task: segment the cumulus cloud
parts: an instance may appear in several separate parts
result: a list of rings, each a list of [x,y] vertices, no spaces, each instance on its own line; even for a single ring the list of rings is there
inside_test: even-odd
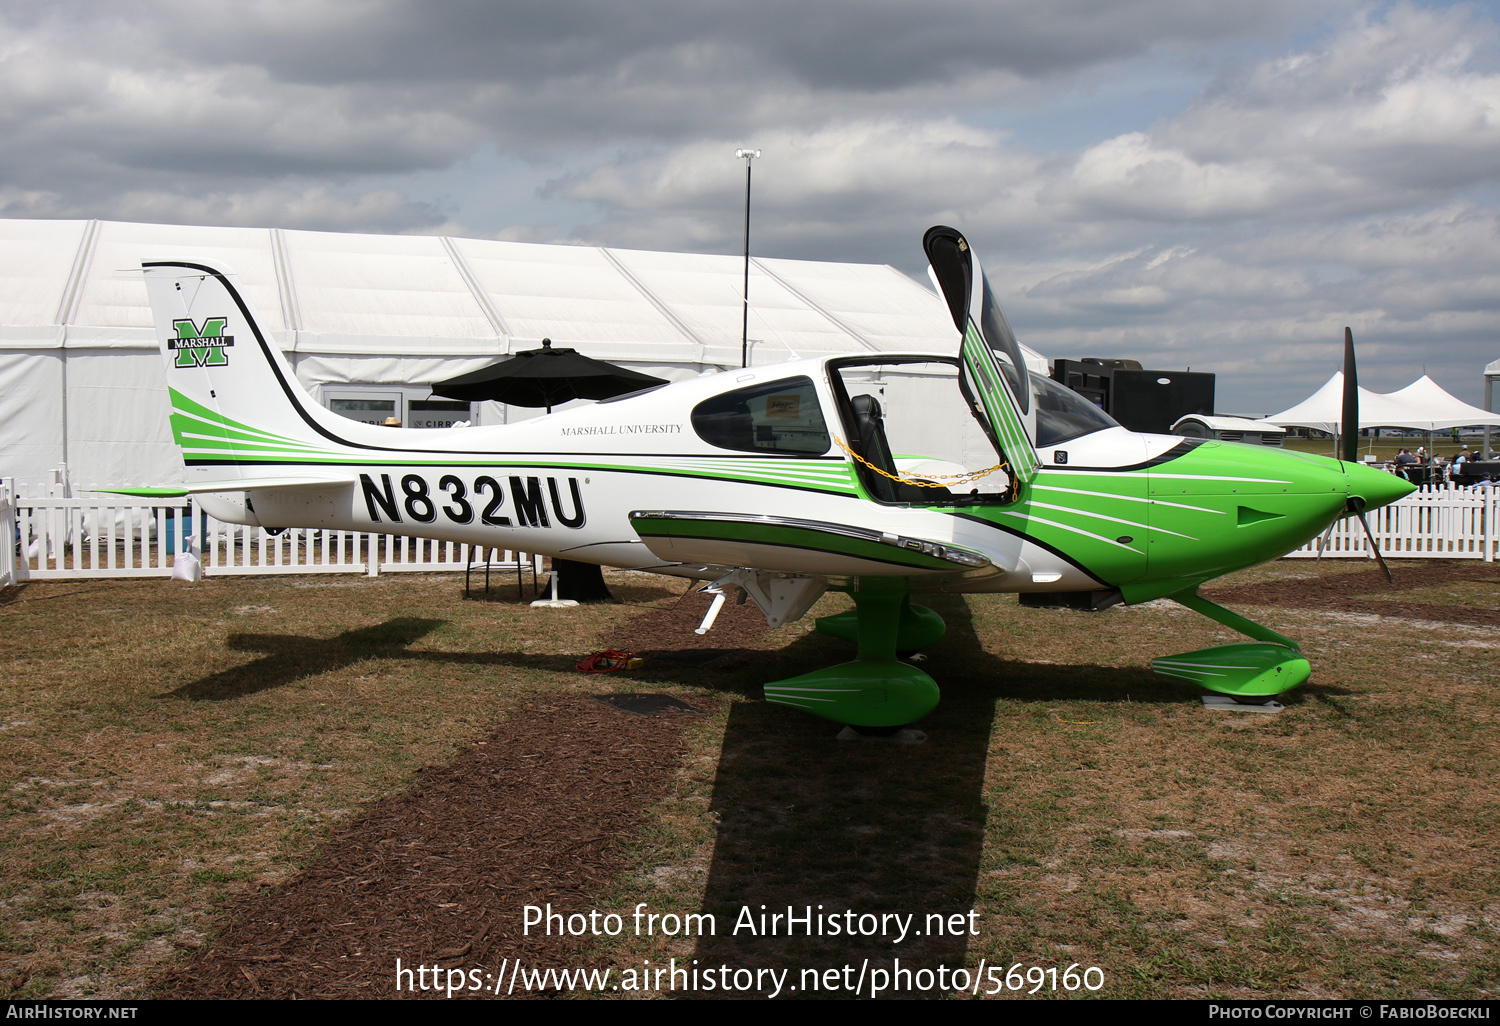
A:
[[[202,175],[374,174],[443,167],[486,142],[540,155],[552,147],[651,142],[666,145],[723,133],[825,125],[837,120],[890,116],[891,110],[945,110],[978,95],[993,103],[1024,81],[1050,79],[1172,45],[1203,45],[1284,28],[1333,0],[1280,0],[1218,8],[1191,0],[1008,0],[949,0],[871,5],[860,0],[831,0],[815,5],[783,0],[752,4],[694,0],[520,0],[507,4],[418,3],[413,0],[252,0],[227,6],[185,0],[73,0],[61,3],[8,5],[0,19],[0,126],[9,142],[0,169],[14,182],[59,165],[83,188],[92,176],[196,171]]]
[[[892,260],[891,254],[906,253],[898,262],[916,268],[921,231],[936,221],[996,224],[1008,219],[1015,225],[1033,218],[1036,207],[1028,192],[1036,186],[1039,159],[1034,155],[1006,145],[1002,134],[951,121],[890,120],[849,123],[814,131],[766,133],[756,138],[764,154],[753,167],[754,232],[763,252],[796,252],[831,259]],[[733,158],[735,144],[726,139],[694,143],[638,160],[625,160],[555,183],[553,189],[570,200],[593,202],[609,213],[590,233],[620,246],[664,245],[659,211],[670,209],[674,217],[666,232],[667,248],[686,246],[732,252],[741,244],[744,174]]]
[[[1404,385],[1424,361],[1444,385],[1477,400],[1460,378],[1495,355],[1500,247],[1494,189],[1500,169],[1500,88],[1493,19],[1445,0],[1361,9],[1359,0],[1280,0],[1236,5],[1184,0],[931,0],[903,3],[694,0],[517,0],[503,4],[401,0],[251,0],[224,6],[188,0],[14,0],[0,15],[0,217],[88,217],[369,231],[443,232],[663,249],[738,252],[745,177],[733,149],[757,145],[753,248],[764,255],[890,262],[921,279],[920,233],[932,223],[956,224],[976,242],[1023,338],[1052,356],[1117,355],[1220,372],[1226,406],[1286,406],[1322,379],[1346,322],[1357,330],[1369,378]],[[535,193],[510,206],[484,202],[480,152],[499,155],[511,184],[530,160]],[[1062,146],[1034,125],[1097,102],[1126,123],[1080,119]],[[1153,95],[1152,115],[1111,101]],[[1159,94],[1162,79],[1198,85]]]
[[[174,50],[208,60],[263,64],[281,80],[311,82],[502,82],[523,86],[587,73],[611,81],[646,57],[658,64],[701,63],[705,87],[715,78],[791,79],[816,90],[889,92],[925,82],[953,82],[977,70],[1004,69],[1032,79],[1139,54],[1165,43],[1208,44],[1249,34],[1277,32],[1337,6],[1327,0],[1269,0],[1253,5],[1206,5],[1194,0],[937,0],[872,5],[862,0],[766,0],[752,5],[724,0],[641,0],[625,6],[613,0],[512,0],[506,4],[424,3],[408,0],[257,0],[208,8],[194,0],[78,0],[62,5],[68,19],[92,24],[109,15],[148,25]]]
[[[1261,63],[1244,76],[1222,82],[1181,115],[1148,131],[1123,134],[1086,149],[1069,176],[1053,185],[1053,198],[1074,217],[1133,217],[1147,220],[1264,218],[1285,219],[1358,213],[1443,199],[1457,190],[1495,181],[1500,143],[1500,74],[1475,68],[1478,43],[1494,43],[1494,25],[1477,21],[1465,8],[1435,12],[1402,4],[1380,21],[1363,17],[1323,47]]]
[[[1495,26],[1464,8],[1436,11],[1401,4],[1379,17],[1360,15],[1315,47],[1265,60],[1222,79],[1174,118],[1088,146],[1037,191],[1046,223],[1080,225],[1079,235],[1054,234],[1050,250],[1063,264],[1029,280],[1013,304],[1015,321],[1038,329],[1029,342],[1057,355],[1078,354],[1078,345],[1221,372],[1232,404],[1265,410],[1292,404],[1336,367],[1342,326],[1352,326],[1361,344],[1364,378],[1385,387],[1399,387],[1425,370],[1471,401],[1478,400],[1478,370],[1495,356],[1499,331],[1500,235],[1492,194],[1500,174],[1500,78],[1492,69]],[[1027,268],[1007,267],[1026,282]]]
[[[430,205],[412,201],[393,189],[347,195],[319,186],[298,190],[275,188],[238,192],[212,192],[190,195],[164,190],[127,190],[93,200],[83,200],[53,191],[0,188],[0,217],[41,218],[91,218],[173,224],[241,226],[290,225],[313,230],[436,234],[457,229]]]

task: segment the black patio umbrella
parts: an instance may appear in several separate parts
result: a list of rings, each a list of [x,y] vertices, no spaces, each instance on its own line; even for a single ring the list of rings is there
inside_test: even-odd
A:
[[[468,402],[491,400],[509,405],[546,409],[574,399],[603,400],[657,385],[667,384],[666,380],[581,355],[571,348],[553,348],[550,339],[543,339],[542,348],[518,352],[485,368],[433,384],[433,395]]]
[[[542,348],[518,352],[485,368],[432,385],[433,395],[469,402],[492,400],[508,405],[532,408],[550,407],[575,399],[602,400],[663,384],[668,381],[584,356],[569,348],[553,348],[550,339],[542,339]],[[553,566],[558,575],[557,597],[592,602],[612,600],[599,566],[554,558]]]

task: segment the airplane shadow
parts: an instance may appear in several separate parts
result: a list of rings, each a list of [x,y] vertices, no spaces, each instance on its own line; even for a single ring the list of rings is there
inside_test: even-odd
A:
[[[762,702],[736,704],[730,713],[710,804],[719,826],[702,911],[715,914],[716,934],[700,938],[695,953],[700,966],[791,969],[788,985],[797,986],[804,970],[900,969],[885,996],[940,997],[943,991],[915,972],[964,967],[970,937],[967,913],[976,906],[981,858],[990,817],[1008,812],[988,807],[983,790],[996,700],[1038,701],[1079,700],[1183,702],[1184,689],[1159,681],[1143,668],[1075,667],[1008,662],[984,651],[963,598],[940,596],[929,602],[947,621],[947,635],[924,666],[944,689],[939,707],[918,725],[928,736],[923,744],[835,739],[839,726]],[[778,654],[775,662],[795,663],[790,672],[847,658],[853,653],[834,639],[811,635]],[[798,922],[795,936],[786,936],[788,906],[799,919],[814,915],[812,934]],[[761,932],[762,914],[782,913],[777,937]],[[883,914],[911,915],[907,937],[897,942],[898,920],[880,920]],[[849,996],[850,979],[839,974],[841,989],[817,991],[827,997]]]
[[[205,677],[157,697],[195,700],[218,701],[235,699],[280,687],[297,680],[334,670],[371,658],[411,658],[414,654],[407,651],[407,647],[448,622],[444,620],[405,617],[391,619],[375,626],[346,631],[330,639],[288,635],[270,635],[239,633],[229,635],[226,646],[235,651],[265,653],[264,657],[242,666]]]

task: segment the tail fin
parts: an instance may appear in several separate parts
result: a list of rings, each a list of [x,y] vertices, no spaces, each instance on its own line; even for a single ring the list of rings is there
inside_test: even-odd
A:
[[[283,355],[265,336],[232,271],[202,263],[163,261],[143,264],[159,344],[164,359],[172,409],[171,424],[186,465],[189,486],[200,480],[236,481],[285,472],[290,467],[327,462],[345,444],[327,419],[336,416],[315,405],[297,382]]]

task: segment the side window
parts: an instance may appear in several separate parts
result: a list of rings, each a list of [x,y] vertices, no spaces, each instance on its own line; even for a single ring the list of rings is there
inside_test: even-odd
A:
[[[766,384],[756,384],[713,397],[697,405],[691,415],[692,426],[701,439],[714,446],[739,451],[820,455],[826,453],[831,444],[813,383],[809,378],[799,377]]]

